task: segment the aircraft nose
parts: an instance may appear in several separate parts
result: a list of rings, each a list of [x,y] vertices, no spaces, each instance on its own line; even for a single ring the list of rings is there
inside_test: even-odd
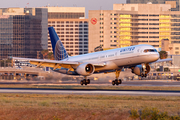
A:
[[[156,53],[151,54],[151,57],[148,59],[151,59],[151,61],[157,61],[159,58],[159,53],[158,52]]]
[[[160,59],[158,58],[160,57],[158,52],[154,55],[154,59],[156,60]]]

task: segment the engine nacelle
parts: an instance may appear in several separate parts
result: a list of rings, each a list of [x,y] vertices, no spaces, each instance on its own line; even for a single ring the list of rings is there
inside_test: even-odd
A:
[[[80,65],[79,65],[76,70],[77,73],[84,76],[88,76],[94,73],[94,69],[95,70],[93,65],[88,63],[84,63]]]
[[[149,72],[150,72],[150,68],[149,64],[144,64],[142,65],[138,65],[136,66],[132,69],[132,73],[134,73],[139,76],[146,77]]]

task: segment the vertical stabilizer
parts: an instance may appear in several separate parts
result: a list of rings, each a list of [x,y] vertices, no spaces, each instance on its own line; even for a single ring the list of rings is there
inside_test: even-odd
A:
[[[53,27],[50,27],[48,28],[50,37],[53,50],[54,58],[56,60],[62,60],[66,58],[68,58],[68,54],[65,49],[61,41],[58,36]]]

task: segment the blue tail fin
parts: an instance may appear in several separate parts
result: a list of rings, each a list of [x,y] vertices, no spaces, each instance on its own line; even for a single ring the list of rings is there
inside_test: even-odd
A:
[[[62,60],[66,58],[68,58],[68,54],[65,49],[61,41],[58,36],[53,27],[50,27],[48,28],[50,37],[53,50],[54,58],[56,60]]]

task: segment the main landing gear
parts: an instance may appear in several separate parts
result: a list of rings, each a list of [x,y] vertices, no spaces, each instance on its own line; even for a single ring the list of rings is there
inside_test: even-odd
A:
[[[116,79],[113,81],[112,82],[113,87],[114,85],[118,85],[122,83],[122,80],[120,79],[118,80],[121,70],[116,70],[115,75],[116,75]]]
[[[113,81],[112,82],[113,87],[114,85],[118,85],[122,83],[122,80],[120,78],[119,80],[117,79]]]
[[[85,79],[81,80],[80,83],[81,85],[86,84],[84,85],[90,84],[90,79],[86,79],[88,78],[86,76]]]

